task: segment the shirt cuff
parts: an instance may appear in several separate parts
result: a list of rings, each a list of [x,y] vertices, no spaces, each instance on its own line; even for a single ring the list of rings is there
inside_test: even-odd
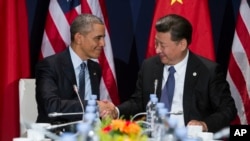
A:
[[[115,108],[117,112],[117,120],[120,116],[120,112],[118,108],[116,106]]]

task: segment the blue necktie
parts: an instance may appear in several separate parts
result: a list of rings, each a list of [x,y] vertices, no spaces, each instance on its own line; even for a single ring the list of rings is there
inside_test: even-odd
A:
[[[175,83],[174,73],[176,72],[174,67],[172,66],[167,70],[169,71],[169,75],[166,83],[162,91],[161,97],[160,101],[164,103],[165,103],[165,104],[169,111],[171,111],[171,109],[172,101],[174,93]]]
[[[82,100],[84,100],[85,96],[85,70],[86,64],[84,62],[79,66],[81,67],[79,75],[79,93]]]

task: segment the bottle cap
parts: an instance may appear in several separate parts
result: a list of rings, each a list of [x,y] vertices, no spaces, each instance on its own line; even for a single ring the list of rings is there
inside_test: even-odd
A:
[[[150,99],[154,98],[155,96],[156,98],[156,94],[150,94]]]
[[[166,116],[168,112],[169,111],[165,108],[161,108],[160,110],[159,108],[159,116]]]
[[[92,94],[90,98],[92,100],[97,100],[97,95],[96,94]]]
[[[97,104],[96,105],[96,100],[88,100],[88,105],[96,106]]]
[[[165,106],[166,105],[162,102],[158,102],[156,105],[157,109],[164,108]]]

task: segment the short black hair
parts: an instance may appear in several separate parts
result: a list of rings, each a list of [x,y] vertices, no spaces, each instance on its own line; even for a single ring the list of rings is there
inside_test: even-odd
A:
[[[179,41],[186,38],[188,46],[191,43],[192,39],[192,26],[190,22],[185,18],[179,15],[175,14],[170,14],[160,18],[156,23],[155,27],[158,32],[164,32],[162,33],[170,32],[171,36],[171,40],[175,41]]]

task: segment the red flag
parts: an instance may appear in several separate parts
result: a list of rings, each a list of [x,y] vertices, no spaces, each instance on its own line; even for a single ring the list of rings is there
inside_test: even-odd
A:
[[[229,64],[227,76],[227,79],[229,83],[233,98],[234,98],[238,112],[238,116],[233,123],[238,124],[250,124],[250,97],[249,99],[250,91],[250,37],[250,3],[246,0],[242,0],[241,3],[237,20],[235,32],[234,37]]]
[[[71,23],[76,16],[81,13],[91,13],[101,18],[105,22],[106,28],[108,29],[108,23],[106,11],[105,6],[103,0],[93,0],[89,1],[85,0],[67,1],[57,1],[51,0],[49,6],[49,11],[47,17],[43,38],[41,52],[42,58],[59,52],[65,49],[70,43],[70,33],[69,31]],[[100,57],[95,61],[98,61],[102,68],[102,76],[100,88],[100,99],[110,100],[116,105],[120,103],[119,99],[117,86],[116,81],[115,69],[114,66],[112,49],[108,31],[107,29],[106,32],[105,40],[106,44],[102,53]]]
[[[183,16],[188,19],[191,23],[193,28],[193,31],[192,42],[189,48],[194,52],[200,55],[215,61],[215,55],[213,42],[212,35],[212,31],[211,27],[210,16],[208,8],[208,0],[156,0],[156,4],[155,9],[152,25],[150,34],[148,46],[146,54],[146,57],[149,57],[155,55],[155,47],[154,42],[156,30],[155,29],[155,24],[158,19],[168,14],[177,14]]]
[[[26,0],[0,0],[0,15],[1,13],[0,32],[1,45],[0,52],[1,52],[0,59],[0,66],[3,66],[0,70],[0,83],[1,87],[0,92],[0,139],[2,141],[11,141],[15,137],[19,137],[19,100],[18,83],[20,78],[25,78],[30,77],[29,47],[28,42],[28,24],[26,4]]]

